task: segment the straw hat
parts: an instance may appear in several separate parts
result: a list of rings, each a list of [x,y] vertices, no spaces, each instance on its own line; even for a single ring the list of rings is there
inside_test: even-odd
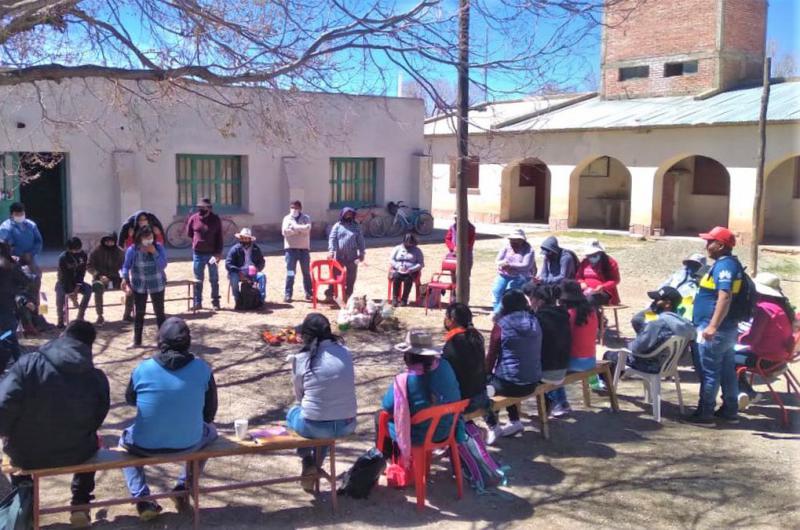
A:
[[[411,353],[416,355],[431,356],[437,356],[441,355],[441,351],[433,348],[433,338],[431,333],[427,331],[418,329],[411,329],[406,333],[405,341],[395,345],[395,349],[402,353]]]
[[[584,256],[590,256],[601,252],[605,252],[603,245],[599,241],[595,239],[590,242],[583,252]]]
[[[257,239],[253,235],[250,228],[243,228],[233,236],[237,239],[240,239],[244,237],[252,240],[254,241]]]
[[[780,280],[778,276],[774,274],[766,272],[762,272],[757,274],[753,280],[755,285],[756,291],[761,294],[768,296],[781,298],[785,297],[780,287]]]

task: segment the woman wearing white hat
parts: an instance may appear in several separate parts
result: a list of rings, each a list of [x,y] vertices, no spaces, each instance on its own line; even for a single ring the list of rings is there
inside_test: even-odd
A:
[[[617,305],[621,303],[617,288],[620,281],[619,267],[616,261],[607,254],[602,244],[597,240],[592,240],[584,251],[584,259],[579,265],[576,277],[585,295],[594,306],[609,305]]]
[[[764,369],[773,364],[786,362],[791,356],[793,352],[794,341],[792,328],[795,318],[791,305],[781,290],[779,276],[765,272],[757,274],[754,280],[756,291],[756,302],[750,328],[739,337],[735,361],[738,366],[754,367],[760,358]],[[756,394],[743,372],[739,378],[739,410],[745,410]]]
[[[536,275],[537,271],[534,252],[526,237],[524,230],[517,229],[507,237],[508,243],[499,252],[496,259],[497,271],[497,276],[492,288],[493,302],[493,312],[498,313],[501,307],[501,302],[505,292],[512,289],[519,289]]]

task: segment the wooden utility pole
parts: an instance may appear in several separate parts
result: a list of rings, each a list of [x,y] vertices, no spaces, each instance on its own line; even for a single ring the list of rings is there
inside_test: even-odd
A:
[[[752,276],[758,273],[758,253],[760,238],[762,234],[763,210],[763,197],[765,162],[767,113],[770,93],[771,58],[767,57],[764,62],[763,83],[759,120],[759,135],[758,160],[752,222],[752,234],[750,262]]]
[[[457,132],[458,153],[456,182],[457,240],[456,244],[457,254],[457,300],[462,303],[469,304],[469,288],[470,280],[468,242],[469,230],[467,182],[467,172],[469,165],[468,138],[469,86],[469,25],[470,5],[469,0],[459,0],[459,58],[457,68],[458,75]]]

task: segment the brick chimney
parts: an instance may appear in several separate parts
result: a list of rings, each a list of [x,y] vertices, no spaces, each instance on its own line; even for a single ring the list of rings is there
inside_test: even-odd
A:
[[[724,90],[743,84],[761,79],[765,49],[767,0],[608,0],[602,44],[602,95],[609,99],[680,95],[695,95],[714,89]]]

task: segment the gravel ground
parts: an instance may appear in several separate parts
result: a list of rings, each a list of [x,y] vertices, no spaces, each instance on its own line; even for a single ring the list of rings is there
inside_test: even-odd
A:
[[[435,528],[531,528],[534,523],[554,528],[585,528],[601,526],[617,528],[713,528],[738,526],[799,529],[800,505],[797,470],[800,426],[795,408],[791,429],[781,429],[777,409],[767,401],[751,407],[740,424],[729,428],[680,425],[675,388],[666,384],[663,424],[652,422],[649,407],[642,402],[640,385],[625,381],[620,388],[622,412],[611,414],[605,397],[595,394],[591,408],[582,408],[579,387],[568,390],[576,412],[572,418],[553,423],[551,441],[542,440],[533,421],[527,422],[525,435],[503,440],[491,451],[510,468],[510,484],[499,493],[479,495],[467,488],[464,501],[456,502],[454,486],[444,466],[434,466],[429,496],[430,509],[418,516],[412,505],[413,490],[397,491],[379,485],[367,501],[342,499],[339,512],[332,516],[327,493],[315,498],[293,484],[216,494],[204,499],[201,520],[202,528],[352,528],[429,526]],[[312,308],[306,302],[272,303],[258,313],[234,313],[228,309],[185,315],[193,331],[194,351],[213,365],[219,387],[218,427],[230,431],[235,418],[248,417],[251,425],[281,422],[293,399],[286,356],[290,349],[265,347],[258,336],[265,327],[295,325]],[[355,437],[339,446],[341,472],[373,443],[372,417],[382,395],[403,361],[390,347],[402,338],[403,330],[387,333],[348,331],[345,338],[355,357],[360,424]],[[632,308],[621,315],[622,334],[630,336],[629,318],[633,311],[648,304],[644,292],[660,282],[688,253],[701,249],[700,242],[682,240],[640,241],[628,237],[600,236],[610,253],[621,263],[621,297]],[[108,445],[115,444],[120,430],[131,422],[135,411],[124,404],[124,390],[132,369],[153,350],[126,351],[131,335],[131,326],[116,322],[121,316],[120,308],[109,308],[95,348],[96,365],[111,379],[112,407],[101,434]],[[206,481],[213,484],[231,478],[261,478],[299,469],[295,455],[283,454],[270,457],[233,458],[209,462]],[[144,528],[191,528],[191,520],[165,504],[165,514],[154,523],[139,523],[131,505],[96,511],[94,526],[113,529]],[[488,287],[494,275],[493,258],[502,241],[488,237],[477,242],[472,294],[472,305],[489,307]],[[369,249],[366,266],[361,268],[356,291],[377,298],[385,297],[387,247]],[[423,326],[441,332],[442,313],[434,311],[426,316],[422,308],[402,308],[397,312],[404,326]],[[282,300],[282,256],[267,257],[269,301]],[[120,472],[98,473],[97,497],[119,494],[125,486]],[[68,481],[55,478],[44,483],[43,504],[68,501]],[[177,467],[164,465],[148,472],[154,490],[170,487]],[[766,267],[800,277],[792,257],[765,256]],[[429,264],[423,275],[426,280],[445,254],[443,244],[427,244],[422,246]],[[685,401],[690,404],[697,399],[697,386],[690,367],[683,367]],[[171,279],[191,277],[191,263],[171,262],[168,272]],[[562,238],[564,245],[577,248],[594,235],[571,232]],[[48,528],[66,528],[64,514],[45,518]],[[154,323],[148,320],[144,342],[154,347]],[[186,306],[176,301],[166,307],[169,314],[180,314]],[[52,294],[55,273],[45,274],[44,289]],[[477,327],[488,332],[488,316],[478,316]],[[798,302],[800,290],[787,283],[787,293]],[[336,309],[325,305],[321,310],[333,319]],[[31,349],[44,339],[23,341]],[[536,233],[535,244],[548,234]]]

